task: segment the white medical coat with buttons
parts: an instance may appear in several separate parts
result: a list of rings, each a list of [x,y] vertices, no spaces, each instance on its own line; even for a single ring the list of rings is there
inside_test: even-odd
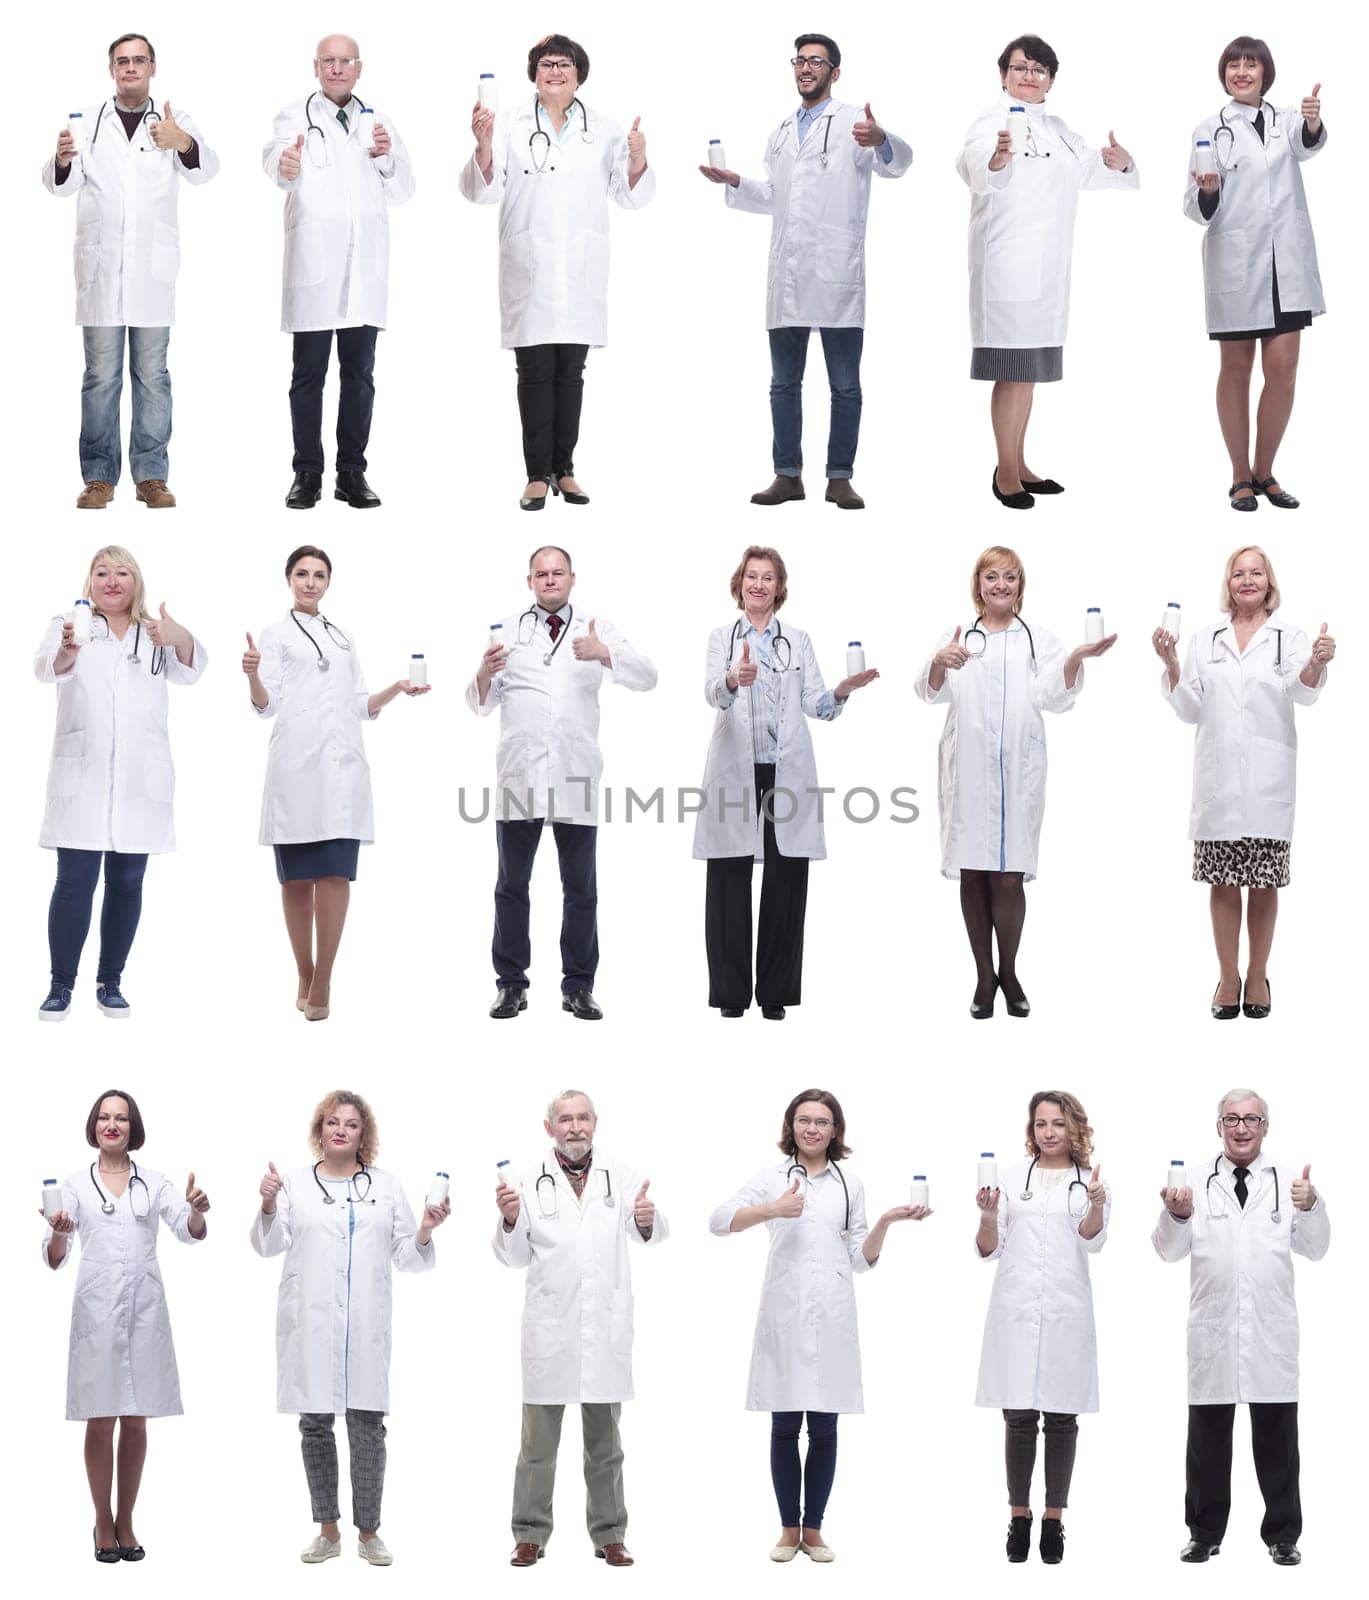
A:
[[[219,170],[219,158],[207,145],[186,111],[172,104],[173,119],[198,145],[199,165],[187,168],[176,151],[155,149],[147,124],[130,141],[111,99],[83,109],[87,148],[73,161],[64,182],[57,184],[55,154],[43,165],[42,182],[54,196],[78,198],[75,243],[76,323],[82,326],[170,327],[174,322],[174,293],[180,258],[177,206],[180,180],[196,186],[210,181]]]
[[[1324,668],[1316,687],[1308,688],[1299,677],[1311,654],[1308,636],[1300,629],[1289,626],[1274,612],[1241,652],[1228,618],[1202,630],[1190,640],[1179,681],[1171,692],[1167,670],[1161,670],[1161,691],[1181,720],[1197,727],[1189,837],[1195,840],[1291,839],[1294,815],[1296,760],[1294,705],[1315,703],[1327,678]]]
[[[155,650],[143,627],[136,666],[127,659],[134,649],[135,629],[131,625],[122,641],[109,632],[102,617],[93,618],[93,635],[65,674],[53,672],[66,618],[52,618],[34,658],[34,673],[40,682],[56,684],[57,722],[49,768],[44,818],[39,841],[43,847],[156,854],[174,851],[173,802],[175,779],[168,736],[168,684],[186,685],[197,682],[208,658],[203,646],[195,639],[190,665],[182,665],[173,649]],[[160,672],[152,674],[154,659],[162,661]]]
[[[753,856],[754,861],[764,860],[764,821],[756,806],[755,770],[766,709],[762,683],[764,664],[754,685],[731,692],[726,677],[740,660],[741,645],[732,646],[734,623],[712,632],[707,651],[704,695],[718,711],[707,754],[703,784],[705,800],[695,819],[694,859]],[[772,663],[781,678],[777,731],[776,794],[774,801],[776,845],[781,855],[825,860],[825,834],[818,807],[816,764],[807,718],[814,717],[826,689],[808,634],[784,624],[783,634],[790,644],[790,654],[771,652]]]
[[[997,1248],[986,1259],[997,1263],[985,1326],[975,1405],[1076,1414],[1098,1411],[1097,1353],[1088,1257],[1103,1249],[1110,1215],[1111,1193],[1105,1180],[1104,1226],[1095,1237],[1086,1240],[1079,1231],[1088,1203],[1085,1189],[1069,1187],[1077,1172],[1072,1163],[1048,1189],[1043,1185],[1039,1164],[1034,1174],[1031,1200],[1020,1199],[1027,1186],[1028,1162],[1001,1174]],[[1077,1176],[1086,1185],[1092,1169],[1081,1164]]]
[[[931,690],[929,679],[934,655],[952,641],[953,629],[942,635],[914,685],[917,696],[929,705],[947,705],[947,716],[939,747],[939,797],[943,875],[955,880],[963,870],[1022,872],[1028,882],[1036,876],[1047,772],[1044,712],[1070,712],[1084,684],[1082,664],[1072,691],[1063,682],[1067,651],[1051,633],[1034,627],[1036,667],[1033,671],[1029,634],[1019,618],[1008,630],[987,632],[985,653],[970,658],[958,671],[947,670],[941,690]]]
[[[1325,302],[1300,165],[1325,149],[1328,136],[1324,123],[1317,143],[1308,149],[1302,142],[1303,119],[1297,108],[1264,106],[1264,140],[1254,132],[1254,110],[1232,101],[1218,114],[1198,124],[1192,140],[1208,139],[1218,157],[1219,203],[1210,221],[1202,217],[1190,148],[1189,172],[1183,205],[1185,214],[1205,228],[1202,248],[1207,332],[1253,332],[1274,327],[1273,288],[1276,261],[1280,309],[1325,314]]]
[[[595,1150],[582,1196],[577,1199],[552,1147],[540,1165],[527,1168],[519,1177],[520,1213],[511,1231],[498,1219],[492,1244],[496,1258],[505,1266],[528,1270],[521,1336],[524,1404],[546,1405],[616,1403],[634,1398],[631,1364],[634,1324],[629,1245],[658,1245],[668,1237],[668,1223],[658,1206],[650,1239],[643,1239],[634,1219],[634,1201],[641,1181],[631,1168]]]
[[[409,155],[391,118],[376,108],[374,119],[390,133],[391,149],[385,157],[371,158],[359,138],[361,103],[354,96],[345,109],[350,127],[345,131],[336,118],[338,108],[321,91],[285,107],[276,116],[272,138],[263,149],[263,169],[270,180],[286,193],[281,331],[298,332],[386,325],[389,263],[389,207],[407,202],[415,190]],[[288,182],[279,175],[279,158],[301,132],[307,134],[298,177]]]
[[[1320,1194],[1312,1210],[1300,1211],[1292,1204],[1291,1185],[1300,1172],[1261,1157],[1258,1174],[1252,1173],[1244,1209],[1236,1198],[1232,1164],[1223,1154],[1211,1184],[1210,1217],[1205,1177],[1214,1171],[1210,1161],[1199,1175],[1190,1169],[1194,1214],[1184,1222],[1163,1211],[1151,1239],[1162,1260],[1176,1262],[1190,1256],[1190,1306],[1187,1330],[1189,1404],[1286,1403],[1298,1400],[1299,1327],[1295,1300],[1293,1254],[1320,1261],[1329,1247],[1330,1225],[1326,1205]],[[1273,1220],[1275,1171],[1279,1187],[1279,1222]]]
[[[548,665],[545,658],[552,649],[551,636],[540,613],[536,625],[526,612],[503,619],[502,629],[508,648],[507,666],[493,676],[483,706],[474,677],[466,690],[467,705],[480,718],[500,712],[500,731],[496,757],[496,792],[492,809],[498,821],[515,821],[538,817],[580,825],[597,825],[602,757],[598,744],[600,686],[609,682],[630,690],[649,691],[657,684],[657,669],[611,622],[596,618],[596,636],[609,648],[613,667],[574,658],[574,640],[587,636],[591,613],[576,609],[558,638],[558,646]]]
[[[359,1201],[325,1204],[311,1166],[290,1170],[270,1217],[258,1208],[250,1233],[251,1245],[262,1257],[285,1255],[277,1303],[277,1411],[342,1415],[348,1408],[384,1412],[389,1410],[388,1376],[391,1352],[392,1270],[427,1271],[436,1264],[434,1240],[422,1249],[415,1243],[415,1217],[397,1179],[371,1167],[372,1184]],[[330,1194],[341,1197],[341,1186],[324,1184]]]
[[[601,347],[607,343],[607,299],[609,275],[609,200],[628,210],[641,209],[655,196],[656,180],[650,162],[633,187],[629,184],[627,139],[619,125],[589,108],[570,108],[564,142],[559,142],[545,108],[537,120],[538,99],[535,95],[515,112],[496,115],[492,141],[490,182],[486,183],[473,154],[457,178],[461,195],[478,204],[499,204],[499,283],[502,347],[517,348],[546,343],[565,343]],[[529,144],[540,127],[534,147],[546,156],[538,171]]]
[[[889,133],[893,159],[885,163],[878,150],[857,145],[851,126],[863,117],[863,109],[832,100],[800,144],[795,113],[791,112],[771,134],[766,149],[763,181],[742,176],[739,186],[724,185],[725,204],[733,209],[773,216],[767,276],[766,327],[864,327],[865,316],[865,237],[872,172],[884,178],[900,178],[912,164],[913,152],[903,140]]]
[[[1138,189],[1140,175],[1134,162],[1127,173],[1106,168],[1101,153],[1041,105],[1018,101],[1006,92],[969,127],[956,169],[972,192],[969,249],[971,343],[976,348],[1052,348],[1064,345],[1067,330],[1074,226],[1079,192],[1084,189]],[[1000,172],[988,170],[999,135],[1013,106],[1028,123],[1030,155],[1016,154]]]
[[[164,1287],[156,1256],[159,1223],[164,1223],[181,1242],[200,1243],[188,1230],[192,1211],[182,1192],[161,1174],[139,1163],[138,1172],[147,1187],[149,1216],[134,1216],[128,1190],[117,1198],[102,1184],[114,1205],[113,1215],[104,1215],[87,1165],[63,1179],[61,1206],[77,1223],[59,1267],[70,1259],[72,1238],[80,1240],[80,1261],[72,1311],[69,1352],[66,1417],[71,1420],[121,1416],[157,1417],[183,1414],[177,1366]],[[48,1227],[42,1245],[44,1260],[53,1232]]]
[[[803,1183],[804,1209],[798,1218],[777,1218],[766,1223],[769,1245],[748,1381],[746,1410],[862,1413],[863,1395],[853,1276],[871,1269],[861,1250],[868,1232],[862,1181],[843,1165],[850,1204],[849,1231],[845,1233],[846,1192],[832,1167]],[[737,1194],[712,1212],[708,1224],[713,1234],[725,1237],[739,1208],[771,1203],[791,1187],[790,1162],[783,1161],[760,1170]]]
[[[362,741],[362,722],[376,719],[368,711],[369,697],[356,648],[344,649],[319,616],[296,612],[300,628],[290,617],[270,625],[257,637],[261,658],[259,675],[269,697],[265,707],[255,708],[259,717],[275,719],[269,746],[259,839],[260,844],[294,844],[341,838],[373,843],[374,833],[370,775]],[[320,672],[316,644],[330,668]]]

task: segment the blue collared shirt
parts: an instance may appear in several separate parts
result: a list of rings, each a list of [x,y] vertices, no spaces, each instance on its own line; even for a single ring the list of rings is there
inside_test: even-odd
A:
[[[796,125],[798,140],[801,147],[814,124],[830,114],[828,110],[831,104],[830,97],[811,109],[802,102],[796,115]],[[887,164],[893,159],[892,143],[887,137],[877,152],[881,160]]]
[[[755,681],[747,691],[751,696],[754,760],[759,764],[776,764],[778,754],[778,723],[784,663],[776,660],[774,652],[776,625],[773,618],[762,634],[758,634],[752,624],[745,624],[733,648],[732,671],[739,664],[742,644],[749,644],[751,658],[762,667]],[[817,703],[816,714],[820,720],[830,720],[837,716],[840,709],[831,690],[826,690]]]

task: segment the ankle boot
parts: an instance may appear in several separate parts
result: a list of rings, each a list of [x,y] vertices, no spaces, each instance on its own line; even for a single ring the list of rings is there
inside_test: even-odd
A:
[[[1043,1562],[1049,1564],[1058,1564],[1063,1560],[1064,1546],[1064,1532],[1061,1519],[1055,1518],[1043,1517],[1040,1534],[1039,1553]]]
[[[1015,1516],[1011,1518],[1006,1544],[1006,1552],[1008,1561],[1015,1564],[1024,1562],[1028,1559],[1031,1539],[1032,1516],[1023,1517]]]

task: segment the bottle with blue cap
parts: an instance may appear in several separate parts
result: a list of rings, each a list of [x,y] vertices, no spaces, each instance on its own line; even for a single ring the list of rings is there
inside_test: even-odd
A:
[[[488,72],[479,74],[478,95],[478,102],[481,107],[491,112],[498,112],[498,93],[494,74]]]
[[[721,141],[717,139],[710,139],[708,145],[708,152],[706,164],[710,167],[720,169],[725,169],[725,154]]]
[[[69,112],[67,120],[69,132],[75,146],[75,153],[78,157],[86,151],[86,137],[83,113],[79,111]]]
[[[1214,149],[1211,141],[1206,139],[1196,140],[1194,152],[1194,172],[1199,177],[1216,175],[1217,170]]]
[[[1027,149],[1029,126],[1025,106],[1020,104],[1010,105],[1006,126],[1010,136],[1011,148],[1014,155],[1023,153]]]
[[[978,1188],[994,1189],[998,1187],[998,1178],[996,1161],[994,1152],[982,1152],[979,1160],[978,1171]]]
[[[74,602],[70,619],[73,632],[73,643],[78,646],[88,645],[91,641],[93,628],[93,613],[92,604],[89,599],[83,598]]]
[[[449,1173],[439,1170],[435,1175],[426,1197],[426,1206],[435,1208],[441,1206],[448,1196],[449,1190]]]
[[[929,1185],[926,1175],[914,1175],[910,1190],[910,1206],[926,1208],[929,1204]]]
[[[42,1193],[42,1209],[44,1217],[50,1222],[62,1209],[62,1197],[59,1181],[55,1178],[47,1178],[43,1180]]]
[[[1180,603],[1171,601],[1167,603],[1161,622],[1161,629],[1177,641],[1180,633],[1181,612]]]
[[[1104,621],[1100,607],[1089,607],[1086,612],[1085,635],[1085,643],[1092,644],[1101,641],[1104,636]]]
[[[1170,1164],[1168,1175],[1166,1179],[1166,1188],[1179,1189],[1186,1187],[1188,1182],[1185,1161],[1181,1159],[1173,1159]]]
[[[489,640],[489,649],[502,651],[507,659],[508,648],[504,634],[504,627],[502,623],[495,623],[490,625]]]
[[[422,653],[413,653],[411,657],[408,675],[408,681],[411,687],[426,687],[428,682],[426,656]]]
[[[851,677],[866,671],[864,650],[860,640],[848,641],[846,663],[846,676]]]
[[[363,105],[360,110],[357,126],[358,130],[358,140],[363,150],[369,151],[375,145],[375,113],[373,108]]]

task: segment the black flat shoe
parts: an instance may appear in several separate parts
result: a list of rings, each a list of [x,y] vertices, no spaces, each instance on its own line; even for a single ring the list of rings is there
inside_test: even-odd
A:
[[[1272,987],[1266,979],[1266,987],[1269,992],[1269,998],[1266,1003],[1260,1004],[1244,1000],[1241,1007],[1242,1013],[1246,1018],[1254,1020],[1261,1020],[1268,1017],[1272,1009]]]
[[[1241,995],[1243,991],[1243,985],[1238,990],[1238,999],[1236,1003],[1230,1004],[1217,1004],[1215,997],[1216,990],[1214,993],[1214,998],[1211,1008],[1211,1015],[1216,1020],[1233,1020],[1241,1014]]]
[[[95,1560],[103,1564],[114,1564],[122,1561],[122,1549],[117,1540],[117,1534],[114,1547],[99,1547],[96,1531],[92,1530],[92,1536]]]
[[[497,993],[496,999],[489,1011],[490,1017],[496,1019],[506,1019],[514,1017],[527,1008],[526,989],[511,987],[500,987]]]
[[[994,497],[999,503],[1008,508],[1015,509],[1032,509],[1035,503],[1032,494],[1023,491],[1005,495],[1000,490],[996,483],[996,466],[991,476],[991,486]]]
[[[1042,1561],[1047,1564],[1058,1564],[1062,1562],[1064,1551],[1064,1532],[1061,1519],[1055,1518],[1043,1517],[1040,1530],[1039,1552]]]
[[[986,1004],[982,1004],[977,1000],[978,990],[976,990],[976,998],[972,999],[969,1009],[971,1017],[975,1020],[987,1020],[993,1016],[998,988],[998,981],[995,975],[993,988]]]
[[[1008,1561],[1014,1564],[1025,1563],[1029,1557],[1032,1522],[1032,1516],[1022,1517],[1012,1516],[1005,1547]]]
[[[603,1011],[594,998],[592,992],[586,989],[563,994],[562,1009],[581,1020],[602,1020]]]
[[[1301,1555],[1296,1544],[1289,1542],[1277,1542],[1268,1547],[1271,1558],[1275,1564],[1292,1566],[1300,1563]]]
[[[1034,496],[1045,495],[1057,495],[1065,492],[1064,487],[1055,480],[1049,478],[1042,480],[1034,480],[1022,479],[1024,489]]]
[[[337,471],[334,498],[345,502],[355,509],[374,509],[381,505],[380,497],[369,487],[363,472],[356,470]]]
[[[120,1548],[121,1559],[125,1561],[140,1561],[144,1559],[146,1554],[144,1547],[139,1544]]]
[[[728,1007],[719,1009],[721,1017],[729,1019],[737,1019],[744,1016],[744,1008],[735,1008]]]
[[[285,501],[286,507],[290,509],[308,509],[317,504],[321,494],[322,474],[311,471],[301,471],[296,473]]]
[[[1263,494],[1273,506],[1283,509],[1297,509],[1301,505],[1298,498],[1280,489],[1271,491],[1270,486],[1278,482],[1277,478],[1272,477],[1257,481],[1253,486],[1257,494]]]
[[[762,1015],[767,1020],[784,1020],[786,1014],[784,1006],[766,1006],[762,1008]]]
[[[1243,480],[1232,485],[1228,491],[1232,509],[1241,512],[1252,512],[1258,509],[1257,493],[1254,483],[1248,480]],[[1237,499],[1237,492],[1242,489],[1251,489],[1253,494]]]
[[[1184,1563],[1203,1563],[1220,1554],[1221,1548],[1219,1543],[1215,1544],[1204,1541],[1190,1539],[1181,1550],[1179,1558]]]

